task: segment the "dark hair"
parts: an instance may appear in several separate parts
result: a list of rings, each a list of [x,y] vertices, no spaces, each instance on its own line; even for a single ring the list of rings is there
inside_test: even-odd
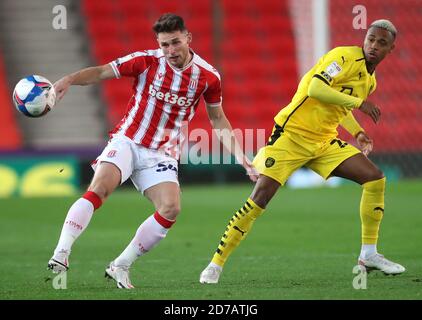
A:
[[[170,33],[176,31],[185,31],[186,29],[183,18],[172,13],[166,13],[161,16],[154,24],[152,30],[157,34],[164,32],[166,33]]]

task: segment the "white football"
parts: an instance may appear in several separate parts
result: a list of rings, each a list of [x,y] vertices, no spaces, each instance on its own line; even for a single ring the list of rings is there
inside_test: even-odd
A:
[[[20,80],[15,86],[13,94],[13,100],[17,110],[26,116],[31,117],[40,117],[46,114],[54,107],[56,96],[54,88],[51,82],[44,77],[37,75],[30,75]]]

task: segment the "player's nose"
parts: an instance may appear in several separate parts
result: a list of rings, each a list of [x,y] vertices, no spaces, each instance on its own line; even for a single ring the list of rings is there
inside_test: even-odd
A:
[[[174,55],[176,52],[176,51],[175,47],[174,47],[170,45],[168,49],[168,51],[170,55]]]
[[[377,51],[378,49],[378,44],[375,40],[371,45],[372,46],[370,46],[372,50]]]

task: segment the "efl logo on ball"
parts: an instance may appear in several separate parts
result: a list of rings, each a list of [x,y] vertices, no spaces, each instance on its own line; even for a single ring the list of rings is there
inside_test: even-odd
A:
[[[20,80],[15,86],[13,94],[13,100],[17,110],[26,116],[31,117],[40,117],[46,114],[54,107],[55,101],[55,92],[52,83],[44,77],[37,75],[30,75]]]

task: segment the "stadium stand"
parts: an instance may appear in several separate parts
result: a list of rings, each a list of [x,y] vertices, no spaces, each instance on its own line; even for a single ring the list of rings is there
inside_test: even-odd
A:
[[[300,74],[314,64],[313,8],[307,0],[270,0],[248,1],[214,0],[186,0],[182,1],[164,0],[147,1],[137,0],[63,0],[62,5],[67,8],[68,29],[56,31],[52,26],[53,15],[51,9],[58,3],[54,0],[34,1],[17,0],[13,1],[0,1],[0,42],[3,58],[3,70],[0,74],[0,96],[2,115],[0,119],[0,150],[7,148],[39,149],[46,148],[95,148],[103,144],[107,131],[121,119],[131,93],[131,79],[104,81],[99,86],[73,87],[55,110],[46,117],[35,121],[25,117],[13,117],[10,95],[16,82],[26,74],[42,74],[54,82],[64,75],[88,66],[107,63],[118,57],[138,50],[158,48],[151,26],[162,13],[172,11],[182,15],[193,34],[192,46],[197,53],[217,68],[222,76],[224,109],[234,128],[247,129],[265,128],[267,138],[272,127],[274,115],[289,102],[296,89]],[[376,125],[358,111],[356,115],[376,143],[371,159],[401,167],[405,176],[421,175],[422,134],[419,84],[421,79],[422,61],[420,57],[422,38],[418,32],[422,26],[422,2],[415,0],[388,0],[383,6],[374,0],[364,0],[359,3],[367,8],[368,22],[385,17],[392,20],[399,30],[395,51],[377,70],[378,88],[372,99],[382,107],[382,122]],[[361,45],[366,30],[355,30],[352,25],[354,0],[324,1],[328,6],[328,27],[331,48],[340,45]],[[202,128],[210,133],[210,127],[203,102],[201,102],[189,129]],[[350,142],[350,137],[343,135]]]
[[[220,46],[221,68],[223,75],[223,91],[225,95],[225,109],[228,116],[232,121],[234,127],[243,128],[265,128],[268,135],[273,125],[272,119],[282,106],[287,105],[297,86],[297,70],[295,52],[295,42],[293,37],[291,23],[288,13],[288,1],[270,0],[264,0],[259,2],[222,0],[221,4],[223,20],[222,41]]]
[[[107,0],[101,2],[89,0],[83,0],[83,9],[87,22],[88,33],[92,40],[92,51],[98,63],[106,63],[119,56],[135,51],[158,47],[150,28],[154,21],[160,14],[167,12],[177,12],[183,16],[187,25],[193,34],[193,48],[205,59],[215,66],[223,76],[223,89],[224,109],[235,128],[266,128],[269,134],[273,124],[272,119],[282,105],[286,105],[297,87],[297,69],[295,57],[295,47],[290,20],[287,13],[287,1],[265,0],[259,4],[254,2],[222,1],[218,2],[189,0],[182,3],[162,0],[148,2],[128,0],[121,0],[118,6],[115,1]],[[109,104],[109,121],[116,124],[124,112],[129,96],[130,81],[111,81],[103,84],[104,96]],[[210,126],[202,101],[190,128],[203,128],[210,132]],[[222,25],[212,17],[215,10],[223,18]],[[139,19],[145,16],[149,19]],[[204,34],[212,36],[200,36]]]
[[[21,135],[18,127],[16,122],[14,110],[11,98],[11,93],[6,89],[8,88],[2,55],[0,54],[0,103],[1,107],[0,126],[0,150],[15,150],[21,148]]]
[[[54,83],[63,76],[93,64],[85,44],[87,40],[82,28],[83,22],[79,14],[78,1],[65,0],[60,3],[61,7],[66,9],[67,20],[60,20],[67,23],[64,29],[55,29],[52,22],[57,15],[52,12],[53,8],[58,5],[56,0],[46,0],[42,1],[0,1],[0,43],[4,64],[4,73],[8,82],[9,95],[13,90],[15,84],[23,77],[32,74],[42,75]],[[106,132],[104,119],[103,104],[98,97],[95,86],[84,87],[74,86],[52,112],[43,118],[37,119],[28,118],[16,113],[16,121],[22,134],[22,147],[32,149],[88,148],[97,146],[103,143]]]

